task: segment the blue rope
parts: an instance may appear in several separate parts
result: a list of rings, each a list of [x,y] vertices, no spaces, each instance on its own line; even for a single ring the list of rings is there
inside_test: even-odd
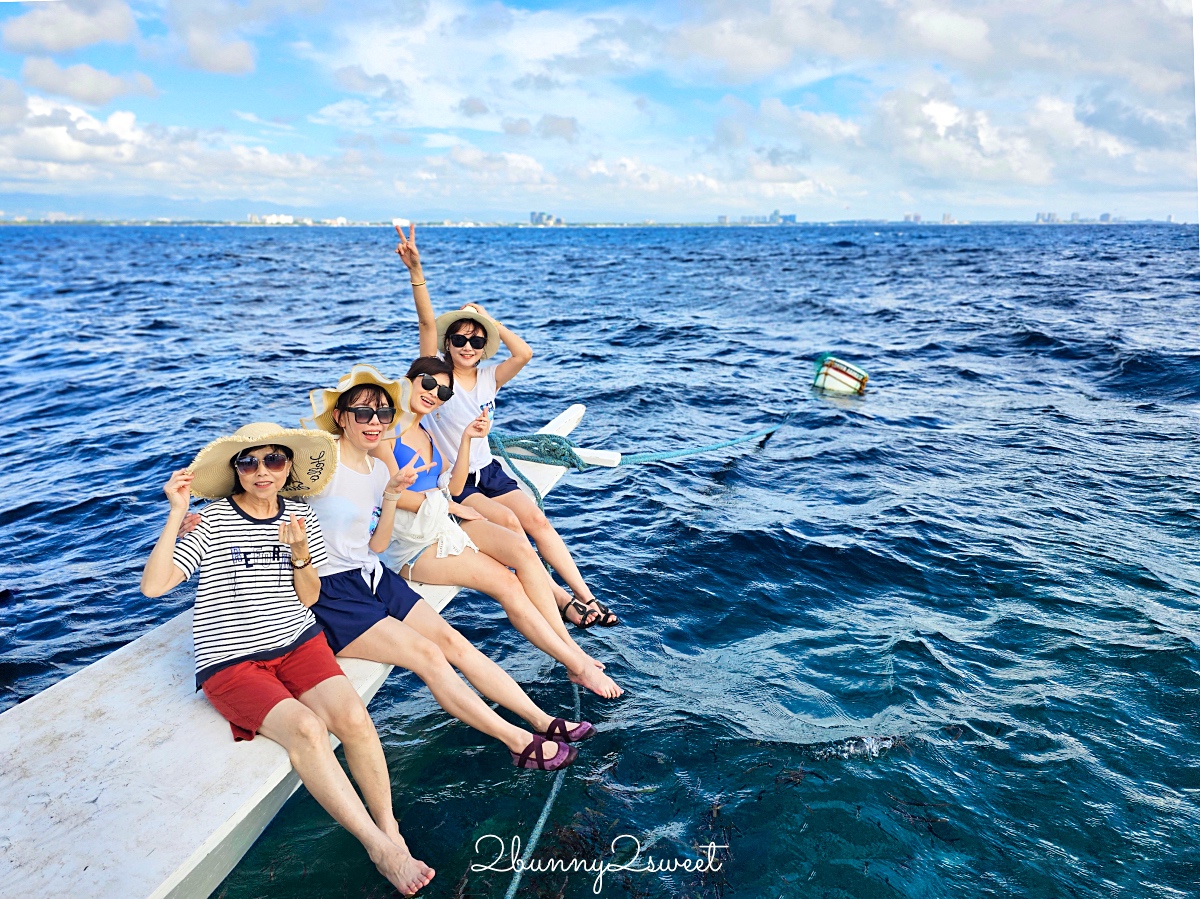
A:
[[[522,460],[554,465],[583,471],[590,467],[574,451],[577,445],[566,437],[555,435],[542,434],[511,436],[501,436],[493,433],[489,438],[489,444],[492,452],[498,455],[508,463],[508,467],[531,491],[540,509],[544,509],[542,494],[529,478],[523,474],[507,451],[508,447],[515,447],[523,450],[533,458],[518,457]]]
[[[514,436],[510,437],[493,434],[488,438],[492,451],[509,463],[509,467],[532,492],[540,508],[543,506],[542,497],[534,484],[514,465],[514,461],[531,461],[584,471],[594,467],[583,461],[575,451],[577,444],[565,437],[542,434]],[[792,412],[774,426],[754,433],[704,446],[652,453],[622,454],[619,465],[629,465],[668,460],[706,453],[755,440],[764,440],[787,424],[796,413]],[[509,447],[520,448],[524,453],[515,460],[506,452]]]

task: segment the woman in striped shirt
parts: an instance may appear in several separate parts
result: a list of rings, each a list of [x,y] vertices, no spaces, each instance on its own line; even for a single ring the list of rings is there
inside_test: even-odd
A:
[[[315,569],[326,560],[326,548],[317,518],[303,499],[325,487],[336,463],[336,446],[328,436],[259,422],[205,447],[189,468],[174,472],[164,488],[171,511],[143,572],[140,589],[149,597],[161,596],[200,571],[193,625],[198,687],[229,723],[236,740],[252,740],[257,732],[283,746],[305,787],[329,814],[359,839],[382,875],[404,895],[413,895],[432,880],[435,871],[410,854],[393,813],[390,781],[380,741],[360,696],[342,671],[309,607],[319,599],[320,585]],[[176,545],[175,538],[193,495],[217,500],[202,510],[199,523]],[[348,765],[366,801],[365,807],[329,745],[330,731],[342,741]]]

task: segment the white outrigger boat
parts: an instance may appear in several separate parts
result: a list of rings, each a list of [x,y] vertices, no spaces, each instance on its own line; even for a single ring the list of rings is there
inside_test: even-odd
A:
[[[266,738],[235,744],[225,721],[194,688],[190,610],[0,715],[0,895],[28,897],[207,897],[231,871],[300,784],[282,747]],[[391,666],[359,660],[340,660],[363,700],[368,703],[391,671]],[[518,467],[545,495],[564,474],[564,467],[521,461]],[[580,421],[586,408],[576,403],[538,432],[567,436]],[[440,612],[459,591],[452,587],[415,585],[425,600]],[[618,453],[578,450],[585,462],[611,466],[620,461]]]

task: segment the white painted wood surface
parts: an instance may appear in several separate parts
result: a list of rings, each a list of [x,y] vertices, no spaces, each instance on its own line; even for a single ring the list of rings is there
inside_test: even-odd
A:
[[[0,715],[0,897],[207,897],[239,861],[299,784],[282,747],[264,738],[235,744],[227,724],[195,689],[190,610]],[[391,670],[389,665],[347,659],[341,664],[365,702],[371,699]],[[561,467],[521,462],[520,467],[545,495],[566,472]],[[580,422],[586,408],[576,403],[540,431],[566,435]],[[439,611],[455,596],[458,588],[418,585],[418,591]]]

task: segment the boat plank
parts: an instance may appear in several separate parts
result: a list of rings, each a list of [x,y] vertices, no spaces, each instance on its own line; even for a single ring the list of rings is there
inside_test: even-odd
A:
[[[264,738],[235,744],[225,722],[194,687],[190,610],[0,715],[0,894],[19,896],[97,896],[206,897],[220,884],[299,784],[282,747]],[[390,673],[390,665],[347,659],[341,665],[367,703]],[[544,494],[564,475],[563,468],[523,462],[519,466]],[[585,408],[577,403],[540,431],[544,433],[569,434],[582,417]],[[439,611],[455,596],[457,588],[417,585],[418,592]]]

